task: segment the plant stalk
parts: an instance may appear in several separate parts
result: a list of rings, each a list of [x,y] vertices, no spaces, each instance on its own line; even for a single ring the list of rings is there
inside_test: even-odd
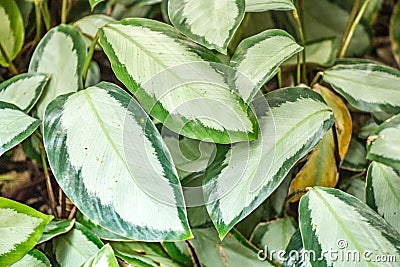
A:
[[[346,26],[345,30],[343,34],[340,47],[343,47],[343,45],[350,31],[352,25],[355,19],[361,3],[361,0],[355,0],[348,20]]]
[[[68,5],[68,0],[62,0],[61,19],[61,24],[65,24],[66,22],[67,15]]]
[[[41,18],[40,5],[39,0],[35,0],[34,2],[35,8],[35,16],[36,28],[36,32],[34,41],[35,43],[39,42],[39,41],[41,37]]]
[[[301,69],[303,82],[307,83],[307,78],[306,71],[307,73],[306,65],[306,61],[305,42],[305,38],[302,21],[297,11],[297,9],[294,9],[293,12],[293,16],[297,24],[298,29],[300,37],[300,43],[303,47],[302,56],[302,60]],[[302,7],[302,1],[299,1],[299,6]],[[300,83],[299,81],[298,84]]]
[[[15,75],[19,74],[18,70],[17,69],[10,59],[7,53],[1,43],[0,44],[0,51],[3,57],[9,66],[8,67],[8,68],[11,73],[11,74],[15,76]]]
[[[39,143],[39,148],[42,162],[44,174],[45,176],[47,190],[49,197],[51,207],[53,215],[57,218],[58,218],[57,207],[54,194],[53,188],[51,182],[50,176],[48,170],[46,154],[42,142]]]
[[[281,68],[278,68],[277,77],[278,84],[278,88],[282,88],[282,72]]]
[[[90,46],[86,59],[83,69],[83,71],[82,76],[84,81],[86,81],[87,76],[90,64],[91,61],[95,50],[95,48],[99,39],[99,37],[98,32],[93,39]]]

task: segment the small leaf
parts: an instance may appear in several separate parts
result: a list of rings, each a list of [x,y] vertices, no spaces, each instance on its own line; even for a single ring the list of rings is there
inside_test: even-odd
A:
[[[183,265],[184,266],[190,267],[194,265],[193,256],[191,251],[187,243],[186,242],[188,241],[181,241],[177,242],[162,242],[162,246],[169,256],[175,261]]]
[[[315,256],[310,258],[312,266],[342,266],[350,263],[346,258],[336,261],[327,253],[321,254],[324,251],[352,252],[352,259],[363,266],[367,266],[378,256],[383,256],[392,255],[399,259],[400,234],[392,227],[388,224],[376,213],[365,204],[358,199],[339,190],[330,188],[315,187],[300,199],[299,214],[300,226],[304,247],[307,251],[315,251]],[[370,253],[365,254],[366,251]]]
[[[379,126],[373,119],[374,118],[369,118],[360,129],[358,135],[358,137],[364,140],[368,138]]]
[[[118,267],[119,265],[117,260],[114,255],[114,253],[110,245],[106,243],[97,253],[97,254],[92,257],[85,262],[81,267]]]
[[[14,77],[0,84],[0,101],[8,102],[17,106],[23,111],[27,113],[31,110],[38,100],[42,92],[50,77],[49,75],[36,73],[34,74],[21,74]]]
[[[365,201],[366,187],[366,181],[365,177],[362,177],[358,178],[354,178],[344,181],[339,184],[339,189],[357,198],[363,202],[367,202]],[[344,177],[340,177],[341,180]]]
[[[19,53],[22,47],[24,40],[24,29],[22,17],[19,9],[15,1],[0,1],[0,17],[2,18],[0,21],[0,27],[1,31],[0,38],[0,64],[4,67],[8,67],[9,65],[3,54],[4,52],[10,61],[14,60]]]
[[[231,76],[229,80],[233,80],[235,86],[239,93],[245,101],[250,102],[262,85],[272,78],[277,72],[281,64],[286,60],[303,49],[300,45],[297,44],[293,37],[284,31],[275,29],[273,30],[268,30],[243,40],[239,45],[231,59],[230,65],[235,71],[230,72]]]
[[[118,86],[108,83],[102,83],[76,93],[57,97],[46,109],[44,124],[44,142],[50,164],[57,181],[65,193],[78,208],[93,221],[103,227],[130,239],[152,241],[169,240],[173,241],[186,239],[191,237],[187,219],[182,190],[171,157],[154,125],[145,112],[132,97]]]
[[[11,267],[26,267],[30,266],[35,267],[49,267],[51,266],[50,262],[44,254],[38,250],[34,249],[30,251],[22,258],[22,259],[15,263],[10,266]]]
[[[367,158],[390,166],[396,169],[400,169],[400,146],[399,142],[400,138],[400,114],[399,114],[383,123],[373,133],[368,139],[367,144]]]
[[[353,171],[362,171],[366,169],[367,165],[365,142],[360,141],[356,138],[352,138],[350,144],[348,151],[340,167],[343,169]]]
[[[244,17],[245,9],[245,0],[221,0],[217,1],[213,0],[169,0],[168,5],[168,12],[170,20],[175,27],[184,34],[196,42],[210,49],[214,49],[226,55],[228,45]]]
[[[40,125],[40,121],[29,116],[20,110],[15,106],[11,104],[0,101],[0,156],[5,152],[10,149],[17,145],[31,135],[36,129]]]
[[[88,0],[92,11],[94,9],[95,7],[95,6],[104,1],[106,0]]]
[[[75,223],[75,219],[69,220],[64,220],[56,219],[47,224],[43,232],[43,233],[38,242],[38,244],[43,243],[55,237],[66,233],[70,231],[73,227]]]
[[[282,0],[278,1],[274,0],[246,0],[246,12],[263,12],[271,10],[284,11],[288,11],[293,10],[296,8],[291,0]]]
[[[353,106],[360,110],[369,112],[384,111],[388,113],[395,113],[400,112],[400,90],[398,90],[398,85],[400,82],[400,71],[386,66],[370,63],[362,63],[360,64],[337,65],[332,68],[325,71],[323,77],[325,82],[330,83],[334,89],[346,99]]]
[[[52,75],[50,81],[47,85],[44,92],[37,105],[37,115],[42,120],[46,106],[55,98],[60,95],[76,91],[82,88],[82,72],[84,63],[86,56],[86,48],[81,35],[77,30],[70,26],[64,25],[60,25],[47,32],[36,48],[32,56],[29,67],[29,73],[47,73]]]
[[[366,201],[368,205],[379,213],[390,224],[400,233],[400,174],[398,170],[395,170],[388,166],[376,162],[372,162],[368,169],[366,192]]]
[[[27,206],[5,198],[0,197],[0,263],[4,266],[11,265],[19,260],[35,246],[41,235],[46,225],[53,217],[41,213]]]
[[[218,146],[215,158],[206,171],[204,185],[204,193],[208,212],[218,230],[220,238],[224,237],[234,225],[248,215],[276,190],[295,163],[311,150],[333,124],[333,114],[320,95],[307,88],[287,88],[274,91],[265,96],[270,108],[259,116],[261,135],[259,139],[250,143],[237,143],[231,147],[223,146]]]
[[[393,12],[391,18],[390,25],[389,30],[390,28],[391,47],[392,47],[393,54],[398,64],[400,64],[400,3],[397,3],[393,9]]]
[[[255,116],[247,105],[235,92],[230,90],[226,82],[227,67],[219,62],[213,53],[192,43],[170,26],[156,21],[140,18],[136,18],[106,25],[100,31],[100,42],[111,63],[116,76],[133,92],[145,110],[171,130],[189,138],[202,140],[206,139],[219,143],[229,143],[241,141],[254,140],[258,134],[258,125]]]

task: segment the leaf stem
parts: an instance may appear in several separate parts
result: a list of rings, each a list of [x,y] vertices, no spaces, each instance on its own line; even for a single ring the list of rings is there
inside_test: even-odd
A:
[[[294,9],[293,12],[293,16],[297,24],[300,37],[300,43],[303,47],[302,56],[302,65],[301,63],[302,70],[301,68],[303,82],[307,83],[307,77],[306,73],[307,73],[306,65],[306,61],[305,42],[305,38],[302,20],[301,19],[297,11],[297,9]],[[303,1],[299,0],[299,5],[302,13]]]
[[[1,43],[0,41],[0,50],[1,54],[9,66],[8,67],[8,68],[12,75],[16,75],[20,73],[18,71],[17,69],[10,59],[7,53]]]
[[[298,52],[296,56],[297,58],[296,73],[296,83],[297,85],[301,83],[301,70],[300,55]]]
[[[67,15],[68,5],[68,0],[62,0],[61,15],[61,24],[65,24],[66,22]]]
[[[338,55],[338,58],[342,58],[344,57],[349,45],[351,40],[360,21],[370,1],[371,0],[365,0],[353,22],[352,21],[351,26],[346,36],[344,36],[344,40]]]
[[[278,84],[278,88],[282,88],[282,72],[281,68],[278,68],[277,77]]]
[[[41,37],[41,16],[39,0],[35,0],[34,2],[35,8],[35,18],[36,26],[35,43],[39,42],[39,41]]]
[[[49,31],[51,27],[51,20],[50,13],[48,8],[48,4],[47,0],[39,0],[41,3],[41,5],[40,5],[43,18],[44,24],[45,22],[46,31]]]
[[[319,81],[322,77],[323,76],[323,72],[321,71],[319,71],[314,77],[310,85],[310,87],[312,87],[319,82]]]
[[[99,35],[97,32],[91,43],[86,59],[83,69],[82,76],[84,81],[86,80],[90,64],[92,58],[94,53],[95,48],[99,39]]]
[[[343,34],[341,42],[341,46],[339,47],[343,47],[343,43],[344,44],[347,37],[350,31],[352,25],[359,9],[360,3],[361,5],[361,0],[355,0],[348,20],[346,26],[345,30]]]

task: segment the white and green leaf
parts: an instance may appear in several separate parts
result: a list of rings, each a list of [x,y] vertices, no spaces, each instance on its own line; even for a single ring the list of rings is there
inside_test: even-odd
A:
[[[47,224],[43,232],[43,233],[38,242],[38,244],[46,242],[57,236],[64,234],[70,231],[73,227],[75,223],[75,219],[69,220],[56,219]]]
[[[46,225],[53,217],[41,213],[27,206],[5,198],[0,197],[0,262],[2,266],[8,266],[18,261],[35,246],[41,235]]]
[[[86,56],[86,48],[82,36],[77,30],[70,26],[64,25],[60,25],[53,28],[41,39],[32,56],[29,67],[29,73],[44,73],[51,74],[51,78],[44,91],[37,105],[37,115],[42,120],[46,106],[55,98],[60,95],[72,92],[75,92],[83,87],[82,82],[82,75],[83,67]]]
[[[204,185],[204,191],[207,209],[222,239],[234,225],[248,215],[276,190],[295,163],[309,152],[332,126],[334,119],[331,109],[327,106],[320,95],[306,88],[287,88],[274,91],[265,96],[270,108],[259,117],[261,135],[258,140],[248,143],[238,143],[231,147],[219,146],[214,160],[206,171]]]
[[[323,77],[324,81],[331,84],[333,88],[347,100],[353,106],[360,110],[370,112],[377,112],[384,111],[391,114],[400,112],[400,90],[398,90],[398,85],[400,82],[400,71],[386,66],[370,63],[357,64],[337,65],[330,69],[324,71]]]
[[[9,67],[9,61],[13,61],[19,53],[22,47],[24,40],[24,36],[25,32],[24,28],[23,21],[19,8],[15,1],[0,1],[0,61],[0,65],[4,67]],[[8,60],[5,60],[7,56]]]
[[[11,265],[9,266],[12,267],[26,267],[30,266],[35,267],[49,267],[51,266],[50,262],[44,254],[38,250],[34,249],[30,251],[22,258],[22,259]]]
[[[106,243],[97,253],[97,254],[92,257],[85,262],[81,267],[119,267],[119,266],[118,262],[110,245]]]
[[[378,127],[367,140],[367,158],[370,160],[376,161],[390,166],[396,169],[400,169],[400,146],[399,142],[400,138],[400,114],[389,119]]]
[[[243,40],[239,45],[231,59],[229,66],[235,70],[230,72],[230,81],[233,81],[233,85],[236,89],[241,97],[247,102],[250,102],[260,88],[277,73],[281,64],[286,60],[303,49],[300,45],[297,44],[293,37],[284,31],[275,29],[271,30],[268,30]]]
[[[343,169],[353,171],[362,171],[366,169],[367,165],[367,160],[366,158],[367,154],[365,146],[365,142],[363,142],[360,140],[356,138],[352,138],[350,142],[349,148],[347,153],[343,161],[340,166]]]
[[[226,66],[219,63],[215,55],[206,49],[192,43],[170,26],[162,23],[146,19],[136,18],[106,25],[100,31],[100,42],[111,63],[116,76],[133,92],[145,110],[171,130],[187,137],[200,140],[207,139],[219,143],[229,143],[241,141],[254,140],[258,134],[257,120],[249,107],[235,92],[230,90],[225,80]]]
[[[390,224],[400,233],[400,175],[399,171],[378,162],[372,162],[368,169],[366,192],[366,201],[368,205],[376,211]]]
[[[377,255],[392,255],[398,259],[400,256],[400,234],[391,226],[387,223],[376,213],[365,204],[358,199],[337,189],[319,187],[315,187],[302,197],[299,208],[299,214],[300,228],[303,240],[304,248],[308,251],[314,251],[316,256],[310,258],[312,266],[342,266],[349,263],[346,259],[335,261],[330,257],[328,253],[321,253],[324,251],[335,250],[339,251],[344,250],[354,252],[353,256],[358,254],[360,266],[371,266],[371,260],[374,260]],[[370,254],[364,254],[367,250]],[[389,262],[388,265],[393,266]]]
[[[7,102],[15,105],[23,111],[27,113],[31,110],[38,100],[42,93],[44,88],[48,81],[50,77],[49,75],[37,73],[32,74],[21,74],[16,76],[0,84],[0,101]]]
[[[291,0],[246,0],[246,9],[245,7],[246,12],[263,12],[271,10],[282,11],[290,11],[295,9],[295,6]]]
[[[44,124],[44,142],[50,164],[57,181],[71,201],[86,215],[97,224],[115,233],[131,239],[151,241],[170,240],[183,240],[191,237],[187,219],[182,190],[172,159],[155,126],[141,107],[131,96],[118,86],[108,83],[102,83],[73,94],[60,96],[50,104],[46,110]]]
[[[215,49],[223,54],[227,54],[227,48],[236,30],[239,26],[244,17],[245,11],[245,0],[221,0],[217,1],[211,0],[168,0],[168,13],[170,20],[175,27],[184,34],[196,42],[210,49]]]
[[[27,115],[17,107],[12,104],[0,101],[0,156],[5,152],[17,145],[31,135],[36,129],[40,125],[40,121]]]

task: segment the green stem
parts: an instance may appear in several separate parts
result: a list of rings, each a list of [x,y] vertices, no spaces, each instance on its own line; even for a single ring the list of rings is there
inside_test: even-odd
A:
[[[82,76],[84,81],[86,80],[88,71],[90,64],[92,58],[95,50],[96,45],[99,39],[99,37],[98,32],[93,39],[90,46],[86,59],[83,69],[83,71]]]
[[[302,69],[302,76],[303,82],[307,83],[307,78],[306,71],[307,73],[306,65],[306,61],[305,42],[305,37],[303,27],[301,20],[297,11],[297,9],[294,9],[293,12],[293,16],[297,24],[298,29],[300,37],[300,42],[304,49],[302,51],[302,65],[301,63]],[[299,1],[299,5],[302,6],[302,1]]]
[[[310,87],[312,87],[317,83],[318,83],[321,78],[322,78],[323,74],[323,73],[324,72],[321,71],[317,72],[317,73],[313,79],[310,85]]]
[[[278,88],[282,88],[282,73],[281,68],[278,68],[277,77],[278,84]]]
[[[45,176],[47,190],[50,202],[51,207],[53,214],[56,218],[58,217],[55,198],[54,193],[52,186],[50,177],[47,164],[47,159],[45,151],[42,142],[39,143],[39,148],[42,162],[44,174]]]
[[[250,19],[251,13],[246,13],[240,25],[234,35],[228,47],[228,55],[231,56],[232,56],[241,40],[244,32],[245,32],[246,29]]]
[[[41,18],[40,5],[39,0],[35,0],[34,2],[35,8],[35,12],[36,28],[35,43],[39,42],[39,41],[41,37]]]
[[[3,57],[9,66],[8,67],[8,68],[12,75],[16,75],[20,73],[18,71],[17,69],[10,59],[7,53],[1,43],[0,44],[0,52]]]
[[[339,47],[343,47],[343,43],[344,44],[347,37],[350,31],[352,25],[354,21],[356,16],[359,9],[360,3],[361,5],[361,0],[355,0],[355,1],[352,8],[351,12],[349,16],[345,30],[343,34],[341,42],[341,46]]]
[[[361,8],[353,22],[341,48],[339,52],[339,58],[343,58],[344,57],[351,40],[354,34],[355,30],[359,23],[370,1],[371,0],[365,0]]]
[[[65,24],[66,23],[67,13],[68,0],[62,0],[61,18],[61,24]]]
[[[48,4],[47,0],[40,0],[41,4],[41,8],[44,24],[45,22],[46,31],[49,31],[51,27],[51,20],[50,13],[48,8]]]
[[[297,58],[296,73],[296,83],[297,85],[301,83],[301,70],[300,55],[301,54],[297,53]]]

